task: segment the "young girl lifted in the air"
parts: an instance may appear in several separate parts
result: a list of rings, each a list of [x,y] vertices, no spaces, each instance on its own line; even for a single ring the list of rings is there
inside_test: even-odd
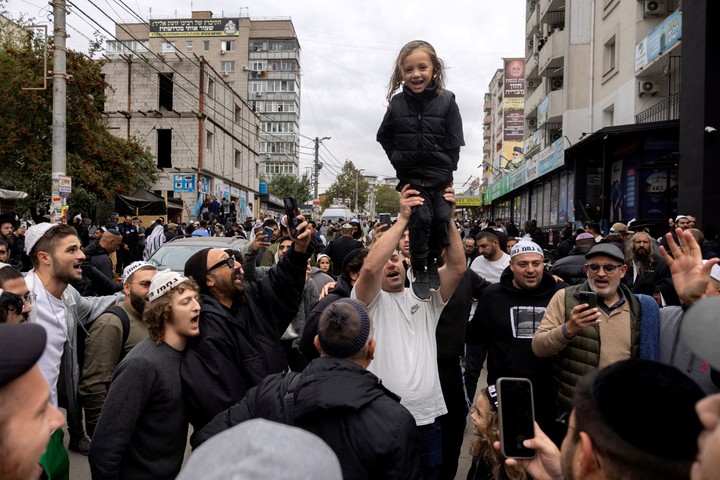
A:
[[[402,48],[397,58],[389,86],[387,99],[390,104],[377,134],[377,140],[383,147],[396,171],[399,180],[398,191],[408,184],[424,198],[424,204],[413,208],[409,223],[410,258],[414,277],[412,284],[415,295],[422,299],[430,299],[430,289],[439,289],[438,258],[447,241],[448,223],[451,219],[451,205],[442,198],[446,188],[453,185],[453,171],[457,169],[460,147],[464,145],[461,116],[453,93],[445,89],[445,66],[429,43],[417,40],[409,43]],[[402,91],[393,96],[401,85]]]

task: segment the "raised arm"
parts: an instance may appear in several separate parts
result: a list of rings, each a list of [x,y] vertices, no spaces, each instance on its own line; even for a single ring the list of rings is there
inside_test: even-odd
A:
[[[466,269],[465,254],[462,240],[454,220],[456,202],[454,189],[451,186],[445,189],[444,199],[451,205],[448,234],[448,244],[445,250],[445,265],[439,269],[441,284],[440,291],[443,302],[447,302],[452,295],[463,276]]]
[[[715,258],[703,263],[701,249],[690,232],[676,229],[677,236],[680,241],[680,247],[676,244],[670,233],[666,234],[666,239],[672,253],[671,257],[664,247],[660,246],[661,253],[671,272],[674,286],[679,298],[684,305],[690,305],[704,296],[710,277],[710,272],[714,264],[718,263],[719,259]]]
[[[400,199],[400,209],[397,220],[392,227],[373,243],[365,260],[358,279],[354,286],[356,298],[368,305],[377,295],[382,287],[382,274],[384,265],[396,250],[399,242],[404,232],[407,227],[412,207],[422,205],[424,201],[419,195],[419,191],[411,189],[406,185],[402,191]]]

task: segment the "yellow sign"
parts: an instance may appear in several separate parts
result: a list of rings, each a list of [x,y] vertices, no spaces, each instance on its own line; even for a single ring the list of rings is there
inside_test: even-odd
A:
[[[456,197],[456,205],[459,207],[475,207],[482,206],[482,197]]]

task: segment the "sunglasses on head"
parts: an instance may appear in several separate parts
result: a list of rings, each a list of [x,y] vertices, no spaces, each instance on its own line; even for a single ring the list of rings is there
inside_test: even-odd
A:
[[[595,273],[599,272],[600,268],[604,268],[602,269],[607,273],[612,273],[618,268],[622,267],[624,265],[603,264],[605,265],[597,264],[587,264],[588,270],[594,273]]]

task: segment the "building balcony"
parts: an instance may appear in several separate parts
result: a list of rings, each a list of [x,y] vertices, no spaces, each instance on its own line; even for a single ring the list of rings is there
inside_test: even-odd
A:
[[[542,79],[538,79],[534,82],[541,82],[531,93],[531,89],[526,87],[526,92],[530,92],[525,99],[525,110],[526,116],[532,116],[531,114],[536,110],[539,103],[545,97],[546,93],[546,80]]]
[[[680,119],[679,118],[680,112],[680,94],[676,94],[670,96],[653,106],[636,115],[636,123],[648,123]]]
[[[526,60],[525,66],[526,78],[531,79],[538,77],[538,59],[539,55],[537,54],[531,53],[529,57]]]
[[[542,126],[548,124],[562,123],[562,116],[567,108],[567,96],[565,90],[561,89],[559,90],[551,91],[541,102],[538,108],[537,116],[538,126]]]
[[[526,26],[525,33],[526,31],[526,36],[530,36],[532,33],[536,33],[538,31],[539,23],[539,11],[536,4],[532,9],[532,12],[530,13],[526,22]]]
[[[564,58],[568,48],[568,39],[567,35],[568,29],[556,31],[549,36],[539,53],[538,66],[539,64],[539,74],[541,75],[549,68],[558,68],[563,66]]]
[[[539,21],[543,23],[547,23],[547,16],[550,11],[555,11],[565,9],[566,5],[566,0],[541,0],[540,5]]]

